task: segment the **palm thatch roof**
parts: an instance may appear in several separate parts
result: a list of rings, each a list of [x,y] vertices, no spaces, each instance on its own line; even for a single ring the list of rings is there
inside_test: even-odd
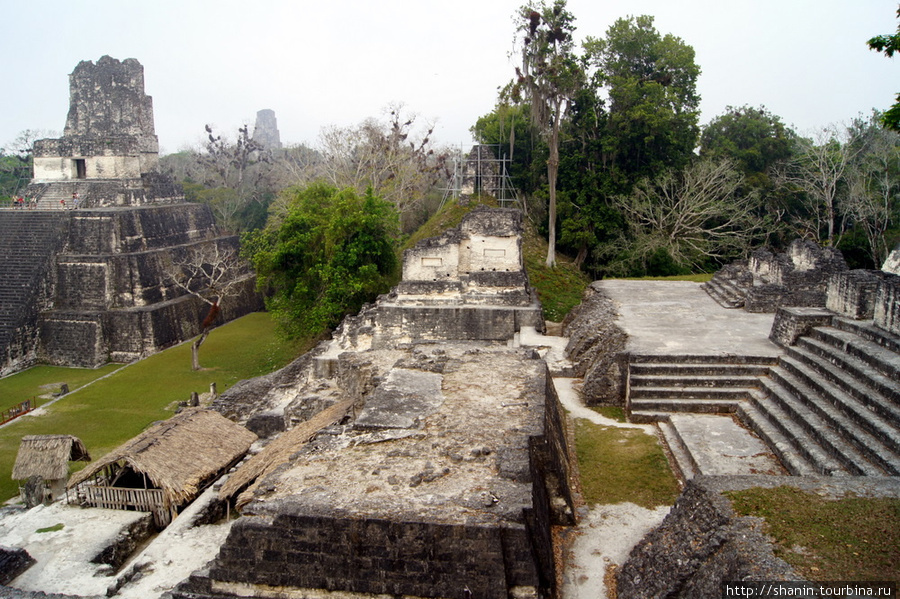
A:
[[[227,499],[252,482],[255,483],[239,498],[238,505],[246,504],[252,496],[252,492],[257,483],[278,466],[288,461],[291,455],[296,452],[322,429],[341,420],[352,407],[355,401],[351,399],[333,405],[321,411],[310,419],[281,434],[260,452],[248,460],[232,473],[219,490],[219,499]]]
[[[172,505],[180,505],[194,498],[210,478],[245,454],[257,435],[210,409],[188,409],[167,420],[154,425],[83,470],[73,475],[67,487],[72,488],[92,477],[108,466],[122,464],[147,477],[155,487],[163,490]]]
[[[71,435],[29,435],[22,438],[12,473],[12,480],[25,480],[36,475],[41,477],[45,480],[58,480],[65,479],[69,476],[68,461],[90,461],[91,459],[86,448],[80,439]]]

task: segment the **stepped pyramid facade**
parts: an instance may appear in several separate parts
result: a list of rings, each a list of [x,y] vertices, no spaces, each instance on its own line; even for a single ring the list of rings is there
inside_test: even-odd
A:
[[[35,209],[0,211],[0,252],[5,258],[0,266],[0,376],[42,362],[68,366],[95,367],[110,361],[131,361],[196,335],[208,308],[206,303],[173,283],[173,266],[193,255],[237,252],[238,237],[221,234],[207,205],[186,203],[179,187],[158,172],[158,141],[154,131],[152,98],[144,93],[143,67],[136,59],[119,60],[105,56],[96,63],[81,61],[70,76],[70,105],[63,138],[36,141],[34,151],[34,179],[25,192]],[[244,264],[233,269],[240,295],[222,304],[221,313],[225,321],[261,308],[253,275]]]

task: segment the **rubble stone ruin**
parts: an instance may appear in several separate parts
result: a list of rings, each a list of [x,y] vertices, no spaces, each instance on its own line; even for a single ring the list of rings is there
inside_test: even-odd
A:
[[[444,597],[456,599],[552,596],[556,578],[550,527],[574,524],[569,463],[572,458],[563,414],[546,363],[534,349],[519,346],[514,339],[539,316],[539,307],[525,276],[520,249],[521,213],[502,209],[470,212],[459,228],[419,244],[404,256],[403,283],[357,316],[346,319],[336,336],[281,371],[232,387],[213,406],[263,436],[278,436],[230,475],[219,491],[221,500],[233,501],[241,513],[215,560],[173,591],[173,598],[368,596]]]
[[[143,66],[135,59],[118,60],[105,55],[95,63],[82,60],[70,76],[70,105],[63,138],[35,141],[35,177],[24,193],[35,210],[0,210],[0,252],[4,257],[0,280],[0,374],[13,372],[41,361],[59,365],[94,367],[110,361],[130,361],[196,335],[207,309],[206,304],[173,283],[173,265],[192,255],[237,250],[237,237],[220,234],[207,205],[186,203],[178,185],[158,172],[158,142],[154,131],[152,99],[144,93]],[[240,296],[221,306],[224,321],[261,308],[253,276],[246,267],[237,267],[234,276],[240,279]]]
[[[276,149],[281,149],[282,145],[274,111],[270,109],[264,109],[257,112],[256,119],[252,136],[252,140],[267,150]]]

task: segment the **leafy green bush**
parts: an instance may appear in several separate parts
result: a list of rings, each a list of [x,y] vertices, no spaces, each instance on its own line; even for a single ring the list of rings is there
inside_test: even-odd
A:
[[[398,217],[392,205],[374,195],[371,190],[361,196],[351,189],[340,190],[323,183],[316,183],[306,187],[287,190],[283,198],[286,211],[283,217],[272,219],[264,230],[245,234],[242,239],[244,255],[251,260],[257,273],[259,289],[266,294],[266,306],[278,321],[282,331],[293,338],[319,334],[338,324],[345,315],[358,312],[362,305],[388,290],[397,277],[399,261],[397,257]]]

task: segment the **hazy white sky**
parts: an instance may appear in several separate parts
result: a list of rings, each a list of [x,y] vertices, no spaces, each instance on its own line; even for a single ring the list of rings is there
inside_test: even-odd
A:
[[[95,61],[105,54],[118,59],[137,58],[145,68],[145,92],[153,97],[156,129],[163,152],[173,152],[200,141],[207,123],[230,135],[243,123],[253,124],[258,109],[274,109],[283,142],[315,144],[322,126],[353,126],[368,117],[383,117],[387,105],[398,101],[424,121],[436,121],[436,140],[446,145],[469,144],[469,126],[494,107],[498,88],[510,80],[515,66],[512,58],[513,15],[524,0],[255,0],[251,1],[209,0],[3,0],[4,48],[0,79],[5,85],[0,121],[0,147],[28,128],[62,133],[68,108],[68,75],[82,59]],[[568,0],[569,9],[576,17],[576,38],[601,37],[618,17],[651,14],[660,33],[676,35],[694,48],[700,69],[701,124],[724,112],[726,106],[763,105],[801,133],[889,106],[900,89],[900,63],[867,48],[866,39],[897,30],[897,0]]]

